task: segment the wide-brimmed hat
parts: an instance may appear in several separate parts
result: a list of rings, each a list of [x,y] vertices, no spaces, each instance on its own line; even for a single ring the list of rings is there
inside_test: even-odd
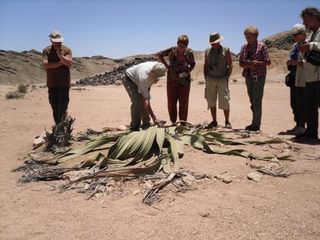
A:
[[[305,33],[306,32],[306,28],[305,25],[301,24],[295,24],[292,29],[291,32],[292,35],[296,35],[301,33]]]
[[[212,44],[218,43],[222,41],[224,38],[223,36],[219,36],[221,35],[217,32],[213,33],[211,33],[209,37],[209,43]]]
[[[51,41],[55,43],[63,42],[63,39],[64,41],[62,34],[61,36],[60,32],[56,31],[53,31],[49,36]]]

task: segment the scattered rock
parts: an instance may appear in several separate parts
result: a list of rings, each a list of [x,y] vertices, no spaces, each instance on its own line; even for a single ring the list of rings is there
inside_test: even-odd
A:
[[[222,181],[223,182],[227,184],[231,183],[233,180],[233,178],[229,175],[226,173],[222,173],[224,174],[220,174],[213,177],[215,178]]]
[[[262,177],[261,175],[255,172],[252,172],[248,174],[247,177],[249,180],[252,180],[256,182],[260,182]]]

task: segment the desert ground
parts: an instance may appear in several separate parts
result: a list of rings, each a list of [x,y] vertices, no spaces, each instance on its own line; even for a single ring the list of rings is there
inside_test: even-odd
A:
[[[143,193],[137,194],[112,195],[88,200],[85,195],[72,190],[60,193],[54,188],[62,182],[39,182],[20,185],[17,181],[22,173],[11,171],[23,163],[23,158],[31,150],[34,137],[42,133],[44,129],[50,130],[53,122],[46,88],[37,88],[27,94],[23,100],[5,100],[5,94],[10,90],[15,90],[14,86],[0,86],[1,134],[0,143],[1,156],[0,161],[0,239],[160,239],[259,239],[263,240],[278,239],[302,239],[309,240],[320,239],[320,144],[304,144],[292,143],[294,147],[303,153],[295,162],[288,162],[289,167],[301,173],[284,178],[280,178],[264,175],[259,183],[247,179],[247,174],[252,171],[243,158],[232,156],[210,155],[187,147],[182,162],[182,167],[197,173],[213,176],[227,171],[233,178],[233,182],[227,184],[216,179],[200,185],[194,190],[179,194],[169,193],[158,203],[148,206],[141,202]],[[130,119],[129,99],[123,86],[105,86],[103,87],[86,87],[82,90],[71,90],[70,97],[69,114],[76,118],[74,132],[82,131],[88,128],[99,130],[105,127],[115,127],[128,124]],[[289,90],[283,83],[270,81],[266,83],[263,104],[263,118],[261,135],[275,135],[293,127],[294,123],[289,105]],[[235,129],[244,128],[252,119],[245,84],[240,81],[230,84],[231,98],[231,123]],[[210,122],[210,116],[204,97],[204,85],[193,82],[190,96],[189,121],[193,123]],[[164,80],[152,88],[152,106],[158,118],[168,121],[165,94],[166,88]],[[224,121],[221,109],[218,113],[218,121],[222,126]],[[281,138],[289,139],[293,136],[280,135]]]

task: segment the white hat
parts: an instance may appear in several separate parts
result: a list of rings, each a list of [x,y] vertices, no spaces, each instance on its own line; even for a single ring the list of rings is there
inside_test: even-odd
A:
[[[49,36],[51,41],[55,43],[63,42],[63,40],[64,40],[62,35],[57,31],[53,31]]]
[[[301,33],[305,33],[306,32],[306,28],[305,25],[301,24],[295,24],[292,29],[291,32],[292,35],[296,35]]]

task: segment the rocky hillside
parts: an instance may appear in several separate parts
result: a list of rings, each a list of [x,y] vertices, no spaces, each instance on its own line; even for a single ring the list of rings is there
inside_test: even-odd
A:
[[[156,59],[154,55],[140,55],[138,56],[133,56],[121,59],[112,59],[102,56],[84,57],[74,58],[74,63],[71,69],[72,75],[72,82],[77,82],[83,84],[96,85],[107,84],[111,84],[115,83],[125,68],[139,62]],[[34,50],[20,52],[0,50],[0,84],[45,84],[45,72],[42,66],[41,52]],[[269,69],[270,76],[274,76],[273,80],[282,80],[283,76],[286,72],[285,62],[288,56],[288,52],[292,45],[293,40],[289,32],[282,32],[263,39],[270,51],[271,59],[273,63]],[[199,81],[203,80],[202,74],[204,53],[201,50],[194,53],[197,64],[193,72],[194,80]],[[236,55],[234,55],[234,69],[232,77],[235,80],[241,80],[241,69],[239,68]]]
[[[20,52],[10,51],[6,51],[0,50],[0,84],[19,84],[21,83],[26,84],[26,83],[30,84],[45,83],[46,75],[45,77],[45,72],[42,66],[42,53],[38,51],[34,50]],[[73,80],[78,79],[102,72],[109,71],[116,67],[121,63],[106,57],[100,56],[95,56],[90,58],[86,57],[74,58],[74,63],[71,70]]]
[[[289,31],[284,31],[286,32],[281,32],[261,40],[267,45],[268,48],[273,48],[285,50],[290,50],[294,42],[294,41]]]

